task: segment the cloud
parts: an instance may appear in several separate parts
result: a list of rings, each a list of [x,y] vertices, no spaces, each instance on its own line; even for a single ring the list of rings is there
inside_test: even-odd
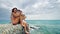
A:
[[[0,20],[10,20],[10,13],[8,9],[0,8]]]
[[[51,14],[42,14],[38,15],[25,15],[27,16],[26,21],[27,19],[30,20],[60,20],[60,16],[58,16],[54,15],[54,16]]]
[[[0,16],[1,18],[0,18],[1,19],[1,18],[7,18],[8,17],[9,18],[11,13],[11,10],[13,7],[17,7],[18,9],[21,9],[25,14],[27,17],[28,21],[30,18],[31,20],[36,20],[37,19],[38,20],[38,19],[45,20],[46,19],[46,20],[49,20],[50,19],[50,20],[59,20],[60,19],[60,15],[59,15],[60,14],[60,2],[59,2],[60,0],[0,0],[0,11],[2,12],[0,14],[2,14],[2,15]],[[4,17],[2,15],[5,15]],[[3,12],[4,14],[2,14]],[[4,12],[5,12],[5,13]],[[7,14],[8,14],[8,15]],[[7,15],[7,16],[6,16]],[[6,17],[5,16],[6,16]]]
[[[38,2],[36,3],[31,7],[36,8],[42,8],[46,6],[46,5],[50,3],[48,1],[44,1],[42,2]]]
[[[60,3],[60,0],[57,0],[58,3]]]

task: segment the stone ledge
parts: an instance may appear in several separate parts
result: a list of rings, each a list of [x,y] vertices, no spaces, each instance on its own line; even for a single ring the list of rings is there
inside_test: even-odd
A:
[[[22,34],[23,30],[22,32],[22,26],[20,24],[16,25],[8,24],[0,24],[0,34]]]

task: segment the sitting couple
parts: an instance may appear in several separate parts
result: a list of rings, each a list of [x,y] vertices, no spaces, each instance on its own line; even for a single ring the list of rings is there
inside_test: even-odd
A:
[[[16,9],[18,8],[14,8],[12,9],[11,18],[11,23],[14,25],[19,24],[24,27],[25,34],[29,34],[29,30],[28,25],[25,20],[26,16],[21,12],[23,11]]]

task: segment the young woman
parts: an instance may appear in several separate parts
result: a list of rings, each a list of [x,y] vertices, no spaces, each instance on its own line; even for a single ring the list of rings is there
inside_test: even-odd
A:
[[[29,34],[29,29],[28,25],[25,20],[26,16],[23,14],[21,14],[21,18],[20,16],[21,20],[22,23],[21,24],[24,28],[24,30],[25,34]]]

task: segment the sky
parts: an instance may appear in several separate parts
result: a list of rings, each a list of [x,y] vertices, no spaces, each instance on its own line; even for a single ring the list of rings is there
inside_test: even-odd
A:
[[[11,10],[12,8],[16,7],[21,10],[23,11],[23,12],[26,16],[27,17],[26,20],[60,20],[60,0],[0,0],[0,20],[10,20]]]

